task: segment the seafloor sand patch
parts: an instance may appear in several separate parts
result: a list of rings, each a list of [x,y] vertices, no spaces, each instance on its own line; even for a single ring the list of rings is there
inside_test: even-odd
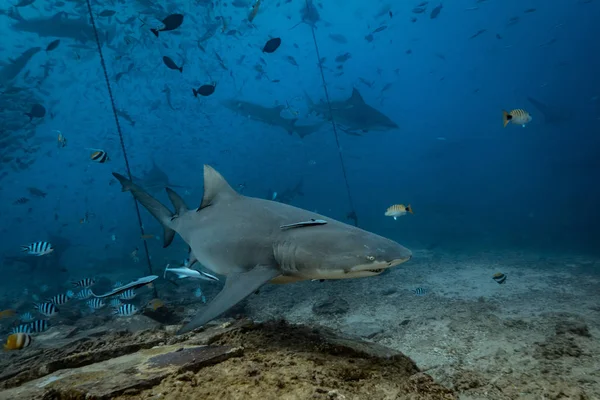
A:
[[[487,253],[470,256],[441,255],[425,252],[415,252],[414,260],[382,276],[366,279],[319,283],[314,282],[268,288],[250,299],[247,309],[254,318],[263,319],[283,317],[294,323],[320,324],[369,339],[407,354],[438,381],[459,391],[464,399],[488,398],[493,399],[540,399],[565,398],[600,399],[600,276],[600,263],[581,257],[541,257],[536,255],[513,253]],[[498,271],[509,275],[506,284],[500,286],[490,278]],[[416,296],[411,291],[419,286],[428,290],[426,296]]]

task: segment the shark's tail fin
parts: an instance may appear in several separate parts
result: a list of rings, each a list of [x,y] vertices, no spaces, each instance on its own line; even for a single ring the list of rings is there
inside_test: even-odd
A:
[[[151,196],[144,190],[140,187],[125,177],[117,173],[113,173],[113,176],[122,184],[122,191],[130,191],[136,200],[150,212],[161,224],[164,230],[164,242],[163,247],[168,247],[172,242],[176,232],[170,227],[172,219],[174,215],[167,207]]]

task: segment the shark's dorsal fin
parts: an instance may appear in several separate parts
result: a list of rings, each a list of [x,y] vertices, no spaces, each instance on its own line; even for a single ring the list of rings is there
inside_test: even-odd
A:
[[[198,210],[198,211],[222,199],[238,197],[239,195],[228,183],[219,172],[210,166],[205,164],[204,167],[204,192],[202,202]]]
[[[351,103],[358,104],[363,104],[365,103],[363,98],[362,96],[356,88],[353,88],[352,94],[350,100]]]
[[[166,189],[169,198],[175,209],[176,214],[179,216],[183,215],[183,213],[187,212],[189,209],[185,203],[185,201],[174,191],[168,187]]]

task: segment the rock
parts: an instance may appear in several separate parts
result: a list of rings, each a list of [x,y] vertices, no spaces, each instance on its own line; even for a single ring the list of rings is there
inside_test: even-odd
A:
[[[330,297],[313,305],[312,310],[314,314],[321,315],[340,315],[344,314],[348,312],[350,307],[348,302],[343,299],[335,297]]]
[[[356,336],[370,339],[374,337],[383,331],[383,328],[379,326],[374,323],[364,322],[354,322],[346,325],[342,328],[344,332]]]
[[[574,335],[586,337],[591,337],[588,327],[585,323],[577,321],[562,321],[557,324],[555,329],[557,335],[565,334],[569,333]]]

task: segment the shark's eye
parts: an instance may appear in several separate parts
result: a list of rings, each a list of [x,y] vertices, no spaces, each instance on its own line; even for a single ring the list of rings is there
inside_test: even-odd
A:
[[[370,261],[374,261],[375,259],[375,257],[373,256],[367,256],[367,259]]]

